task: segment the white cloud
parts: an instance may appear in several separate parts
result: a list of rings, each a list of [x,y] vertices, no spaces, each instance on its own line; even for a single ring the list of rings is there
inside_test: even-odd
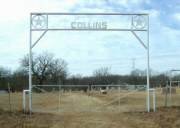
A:
[[[143,3],[150,4],[150,0],[120,0],[116,1],[117,3],[118,4],[129,9],[134,9],[134,7],[138,7],[142,5]],[[113,2],[113,1],[112,0],[112,2]]]
[[[148,12],[150,15],[150,37],[151,53],[154,55],[158,54],[171,53],[177,50],[180,34],[179,30],[170,28],[165,25],[160,19],[160,14],[159,10],[153,9],[149,9],[145,10],[142,3],[150,4],[151,0],[119,0],[115,1],[109,0],[110,4],[112,2],[117,5],[122,5],[123,8],[117,10],[117,6],[115,7],[107,4],[105,0],[99,0],[97,1],[91,0],[86,1],[84,0],[19,0],[13,1],[11,0],[7,0],[0,3],[0,45],[1,49],[0,53],[1,57],[0,65],[4,65],[12,67],[19,63],[19,59],[28,52],[29,24],[29,12],[69,12],[73,8],[73,12],[113,12],[122,10],[122,12]],[[122,58],[125,56],[129,58],[136,56],[144,56],[144,51],[133,36],[129,34],[125,33],[104,33],[99,32],[91,33],[93,32],[79,33],[71,32],[65,33],[59,32],[50,34],[49,33],[42,38],[42,39],[34,50],[39,52],[50,49],[49,50],[56,53],[58,57],[67,58],[70,63],[70,69],[78,69],[74,72],[86,73],[88,68],[88,72],[90,72],[97,66],[105,65],[112,66],[112,70],[115,72],[121,72],[122,69],[124,73],[131,67],[131,61],[126,59],[116,59],[118,58]],[[159,61],[153,60],[154,69],[159,63],[159,68],[163,67],[161,63],[167,63],[166,61]],[[179,22],[180,20],[180,13],[175,13],[174,18]],[[138,67],[143,67],[142,64],[146,62],[143,60],[136,66],[141,65]],[[101,59],[112,59],[112,61],[97,61]],[[171,64],[170,60],[164,69]],[[127,21],[125,21],[118,23],[123,23]],[[85,68],[81,69],[81,66]]]
[[[78,0],[42,0],[12,0],[6,0],[2,2],[1,1],[0,8],[0,22],[5,22],[9,21],[14,22],[19,22],[28,18],[29,18],[29,14],[32,12],[64,12],[69,11],[69,9],[75,5],[78,1]]]
[[[127,7],[128,5],[128,0],[120,0],[118,1],[117,2],[117,3],[123,6]]]
[[[0,48],[1,46],[0,56],[1,58],[0,65],[8,66],[12,68],[16,68],[19,62],[19,59],[24,55],[28,53],[29,33],[29,16],[30,12],[68,12],[73,5],[78,1],[76,0],[26,0],[18,0],[14,1],[10,0],[4,0],[6,1],[1,1],[0,8],[0,38]]]
[[[150,0],[129,0],[130,3],[139,4],[145,3],[150,4]]]
[[[175,13],[173,16],[175,20],[178,20],[176,21],[180,22],[180,13]]]

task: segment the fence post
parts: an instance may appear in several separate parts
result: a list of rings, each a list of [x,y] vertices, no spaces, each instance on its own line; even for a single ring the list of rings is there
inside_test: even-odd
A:
[[[8,88],[9,100],[9,107],[11,113],[11,91],[10,86],[8,81]]]
[[[153,98],[152,97],[153,101],[153,110],[155,113],[156,109],[156,95],[155,97],[156,93],[155,95],[155,90],[156,89],[153,88],[149,89],[149,92],[152,94]]]
[[[23,111],[25,114],[26,105],[25,98],[26,100],[25,95],[25,90],[23,90]]]
[[[156,93],[154,88],[153,93],[153,103],[154,113],[156,110]]]
[[[121,101],[120,92],[120,86],[118,87],[119,89],[119,113],[120,111],[120,99]]]
[[[61,100],[61,85],[59,85],[59,101],[58,108],[58,112],[60,112],[60,106],[61,102],[60,104]]]
[[[167,107],[167,102],[168,98],[167,100],[168,96],[167,98],[168,92],[168,82],[166,82],[165,93],[165,107]]]
[[[31,92],[28,90],[23,90],[23,111],[25,114],[26,110],[26,92]]]

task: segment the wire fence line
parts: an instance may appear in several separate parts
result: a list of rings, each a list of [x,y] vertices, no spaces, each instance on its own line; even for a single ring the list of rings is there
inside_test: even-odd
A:
[[[32,94],[32,104],[33,112],[46,112],[50,113],[79,112],[118,112],[141,111],[146,111],[146,85],[33,85]],[[22,111],[23,109],[22,102],[23,98],[22,92],[16,92],[12,93],[4,92],[0,92],[0,109],[11,111]],[[171,99],[169,93],[164,93],[164,88],[156,88],[156,107],[170,106],[180,106],[180,90],[179,86],[174,85],[172,90]],[[28,111],[29,99],[27,93],[26,98],[26,110]],[[153,104],[151,104],[151,109],[153,108]],[[153,98],[151,95],[150,100],[151,98],[151,102]]]
[[[70,112],[75,111],[79,112],[84,111],[89,111],[100,112],[104,111],[108,112],[112,111],[116,112],[117,111],[130,111],[134,109],[136,111],[144,111],[146,108],[146,86],[144,85],[42,85],[33,85],[33,91],[32,95],[33,99],[32,101],[33,103],[33,109],[34,111],[45,112]],[[139,104],[136,103],[139,102]]]
[[[12,112],[15,111],[22,111],[22,96],[23,98],[22,93],[18,92],[14,92],[8,91],[10,92],[6,91],[1,91],[0,94],[0,109]]]

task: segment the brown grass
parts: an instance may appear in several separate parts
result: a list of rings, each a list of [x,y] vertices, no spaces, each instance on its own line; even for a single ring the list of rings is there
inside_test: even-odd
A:
[[[22,97],[21,93],[17,93],[11,94],[11,108],[12,112],[9,112],[8,95],[6,94],[0,94],[0,127],[5,128],[180,128],[180,107],[164,108],[164,96],[159,89],[156,93],[158,109],[156,113],[148,113],[144,112],[146,107],[146,93],[142,91],[133,93],[127,96],[128,91],[121,91],[121,93],[115,92],[110,92],[106,95],[99,94],[99,92],[91,92],[90,96],[87,93],[79,92],[64,93],[59,95],[59,92],[43,93],[33,93],[33,110],[39,110],[39,112],[33,113],[31,117],[22,113]],[[172,104],[175,105],[180,106],[180,90],[178,89],[176,94],[172,95]],[[40,113],[41,111],[47,113]]]
[[[180,121],[179,117],[180,113],[180,108],[178,107],[173,107],[171,108],[161,108],[155,113],[137,112],[115,113],[109,113],[103,112],[105,113],[85,112],[80,112],[82,113],[77,112],[71,113],[55,114],[39,113],[35,113],[30,117],[21,113],[22,112],[15,112],[11,113],[0,110],[0,124],[2,128],[179,128],[180,126]]]

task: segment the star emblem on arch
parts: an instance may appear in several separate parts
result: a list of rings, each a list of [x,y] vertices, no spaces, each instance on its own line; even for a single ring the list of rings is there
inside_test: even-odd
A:
[[[31,26],[32,24],[32,28],[37,29],[43,29],[47,27],[47,17],[43,15],[35,15],[32,17]]]
[[[147,20],[145,16],[140,15],[136,15],[132,17],[132,27],[136,29],[145,29],[147,26]]]

